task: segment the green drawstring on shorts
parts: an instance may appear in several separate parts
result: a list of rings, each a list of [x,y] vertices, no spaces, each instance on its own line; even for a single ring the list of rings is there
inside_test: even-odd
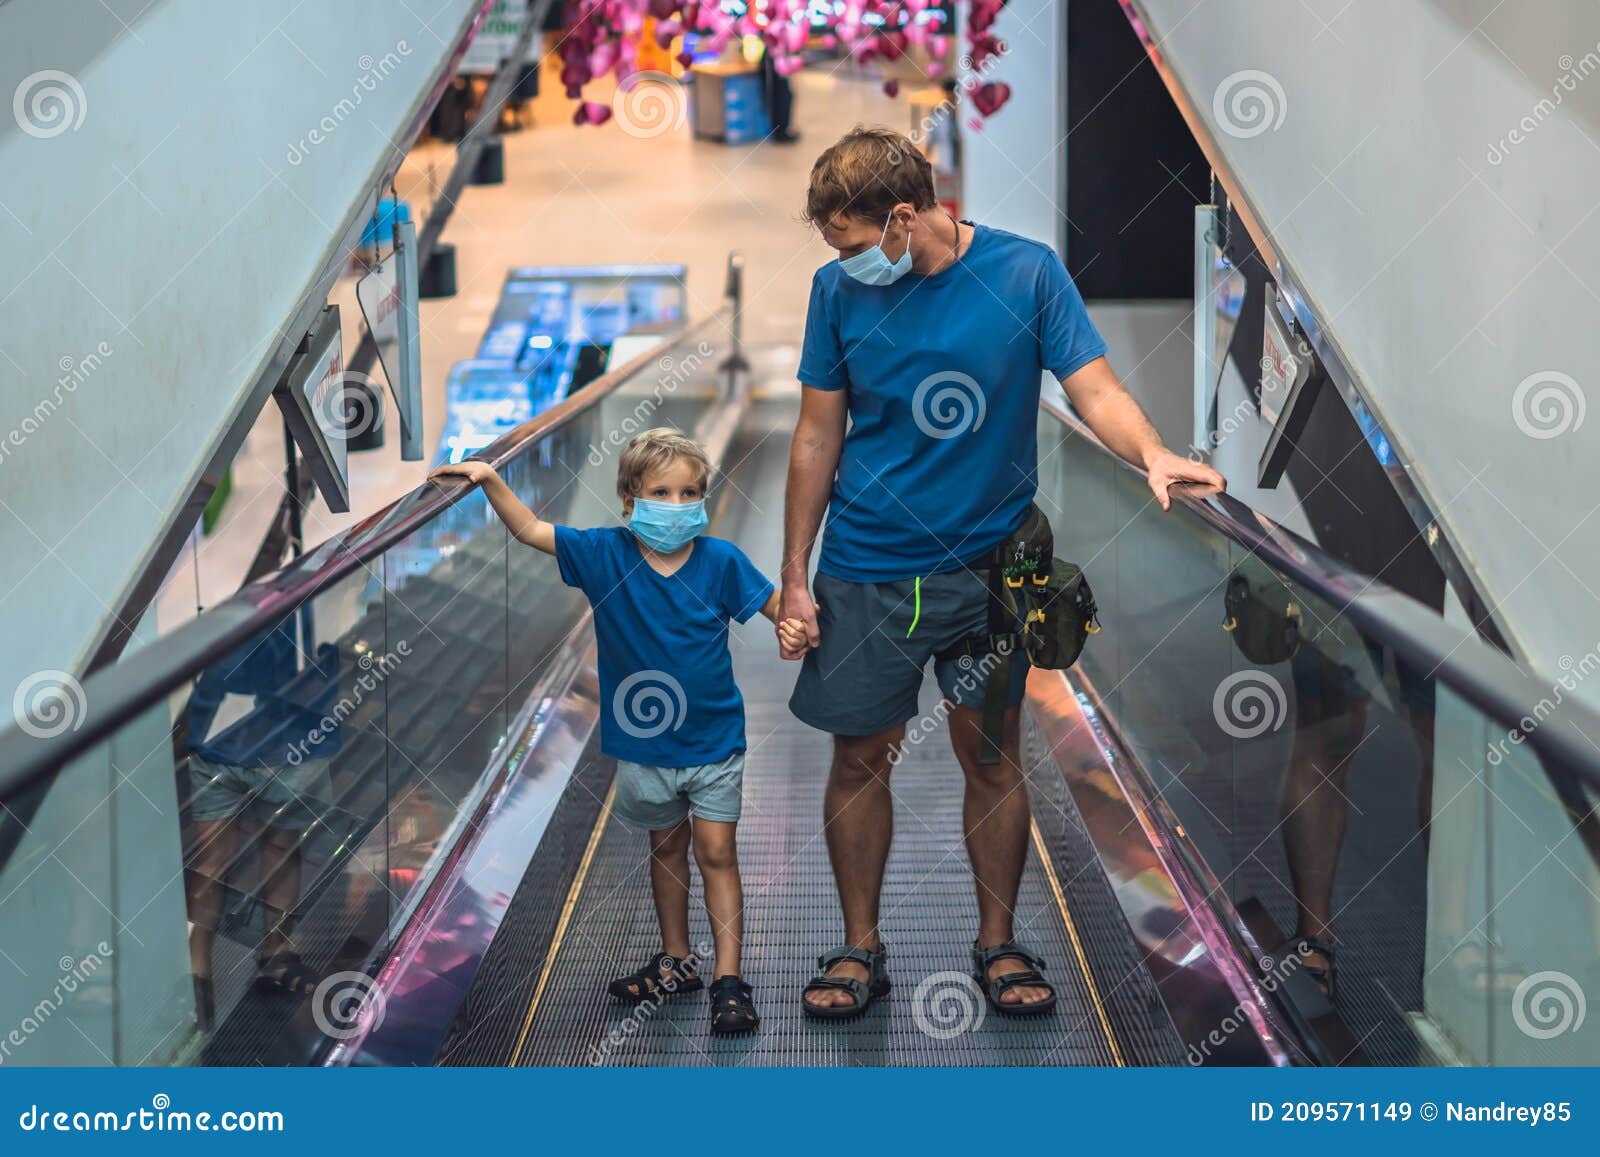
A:
[[[920,585],[921,580],[918,576],[914,581],[914,612],[913,619],[905,637],[909,638],[914,631],[920,619],[921,606]]]

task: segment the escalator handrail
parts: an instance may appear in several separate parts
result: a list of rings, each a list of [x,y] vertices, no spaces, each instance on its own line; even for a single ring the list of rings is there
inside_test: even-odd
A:
[[[1558,692],[1557,684],[1539,679],[1470,631],[1449,623],[1442,616],[1377,579],[1361,573],[1232,496],[1179,487],[1172,492],[1175,501],[1224,538],[1262,559],[1338,609],[1368,636],[1388,646],[1450,689],[1553,763],[1581,777],[1592,790],[1600,791],[1600,751],[1588,736],[1600,737],[1600,713],[1565,695],[1542,720],[1532,712]],[[1108,449],[1075,414],[1047,400],[1040,406],[1088,444],[1141,479],[1145,472]],[[1523,720],[1535,719],[1533,727],[1522,728]]]
[[[296,559],[281,570],[243,588],[224,601],[85,679],[75,725],[56,734],[32,735],[13,725],[0,732],[0,805],[46,779],[252,637],[269,628],[360,567],[374,563],[388,550],[478,488],[464,479],[441,482],[428,481]],[[472,456],[503,468],[675,349],[705,338],[708,333],[736,334],[742,294],[742,257],[730,253],[725,296],[717,310],[665,345],[644,352],[506,434]]]

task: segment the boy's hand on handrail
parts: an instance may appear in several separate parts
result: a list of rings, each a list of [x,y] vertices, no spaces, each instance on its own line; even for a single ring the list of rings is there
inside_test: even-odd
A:
[[[433,481],[443,477],[463,477],[475,484],[481,484],[498,475],[490,463],[470,459],[458,463],[443,465],[430,472],[428,478]]]
[[[470,459],[462,462],[439,467],[429,474],[430,481],[448,477],[463,477],[481,486],[490,505],[518,541],[551,555],[556,553],[555,526],[543,521],[520,500],[489,463]]]

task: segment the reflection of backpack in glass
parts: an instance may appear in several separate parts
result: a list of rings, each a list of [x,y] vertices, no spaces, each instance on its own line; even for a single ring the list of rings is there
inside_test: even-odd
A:
[[[1225,613],[1222,628],[1231,635],[1240,652],[1254,665],[1263,666],[1284,662],[1296,655],[1302,640],[1302,613],[1292,591],[1268,569],[1258,564],[1254,566],[1242,565],[1229,577],[1224,595]],[[1246,570],[1257,572],[1253,577],[1246,574]]]

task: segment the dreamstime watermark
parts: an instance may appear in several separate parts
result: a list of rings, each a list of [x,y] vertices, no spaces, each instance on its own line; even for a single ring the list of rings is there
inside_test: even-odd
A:
[[[329,974],[318,983],[311,997],[312,1016],[317,1029],[331,1040],[347,1041],[381,1026],[386,1014],[386,995],[373,978],[359,971],[343,971]]]
[[[1527,376],[1517,385],[1512,398],[1513,420],[1520,431],[1531,438],[1549,440],[1580,428],[1586,416],[1587,400],[1583,389],[1573,377],[1560,371],[1544,370]]]
[[[225,1110],[221,1112],[173,1110],[170,1095],[158,1093],[151,1098],[150,1107],[120,1112],[105,1110],[56,1110],[33,1103],[19,1114],[18,1127],[25,1132],[95,1133],[104,1132],[141,1132],[172,1133],[205,1132],[264,1132],[281,1133],[285,1131],[284,1113],[274,1110]]]
[[[115,950],[106,941],[100,941],[94,950],[80,958],[65,955],[58,960],[59,976],[50,994],[37,1002],[0,1040],[0,1064],[4,1064],[11,1058],[13,1050],[20,1048],[49,1021],[51,1017],[67,1003],[68,999],[106,965]]]
[[[922,433],[937,440],[948,440],[980,428],[986,416],[986,399],[983,389],[973,377],[960,371],[951,370],[937,372],[923,379],[915,389],[911,402],[915,424]]]
[[[22,447],[30,436],[38,431],[62,406],[67,396],[72,394],[94,374],[113,353],[113,348],[106,341],[100,341],[90,353],[75,358],[67,354],[60,358],[57,364],[61,372],[49,394],[38,401],[27,415],[0,440],[0,463],[4,462],[11,452]]]
[[[971,54],[963,54],[957,61],[959,74],[955,87],[958,100],[970,98],[974,92],[988,82],[990,74],[995,67],[1008,53],[1008,47],[1002,43],[997,51],[990,52],[975,69]],[[912,129],[907,138],[922,148],[957,109],[958,101],[945,101],[933,107]],[[902,158],[895,154],[892,158],[895,164]]]
[[[1580,82],[1600,70],[1600,43],[1576,60],[1571,54],[1562,54],[1557,61],[1560,72],[1552,86],[1550,96],[1542,98],[1504,134],[1489,145],[1485,159],[1492,165],[1498,166],[1507,159],[1512,149],[1524,142],[1562,105],[1566,95],[1576,91]]]
[[[676,976],[662,978],[658,988],[638,1001],[620,1023],[613,1027],[602,1040],[590,1046],[587,1062],[591,1067],[600,1067],[632,1038],[640,1033],[671,996],[676,994],[681,982]],[[701,962],[712,958],[712,946],[703,942],[679,963],[698,971]]]
[[[1010,642],[1002,638],[996,642],[996,648],[975,661],[971,655],[963,655],[956,661],[962,672],[955,681],[954,694],[966,698],[984,688],[989,674],[1004,661],[1008,661],[1014,649]],[[888,762],[891,768],[898,766],[910,749],[918,746],[944,726],[952,707],[952,696],[942,696],[932,710],[907,725],[901,741],[893,746],[889,753]]]
[[[1214,1050],[1222,1047],[1242,1028],[1249,1024],[1243,1004],[1239,1002],[1198,1044],[1190,1043],[1187,1048],[1186,1059],[1191,1066],[1200,1066],[1211,1057]],[[1310,947],[1303,940],[1293,951],[1283,954],[1276,962],[1269,956],[1260,961],[1262,975],[1261,986],[1267,993],[1275,993],[1304,962],[1304,957]]]
[[[81,127],[87,114],[87,98],[81,83],[70,73],[54,69],[45,69],[29,74],[14,89],[12,105],[15,122],[27,135],[41,139],[52,138]]]
[[[1512,1014],[1514,1023],[1523,1034],[1535,1040],[1548,1040],[1565,1034],[1578,1032],[1586,1019],[1586,998],[1583,989],[1573,977],[1563,972],[1551,970],[1530,974],[1518,984],[1512,995]]]
[[[611,107],[617,123],[626,134],[640,139],[653,138],[685,126],[688,118],[688,104],[685,86],[669,74],[657,71],[639,71],[631,74],[619,82],[612,98]]]
[[[649,739],[681,728],[687,716],[687,698],[681,683],[665,671],[650,669],[631,674],[618,683],[612,702],[613,716],[623,731],[634,738]]]
[[[949,1040],[966,1033],[975,1031],[983,1024],[986,1014],[986,1002],[975,978],[964,972],[951,970],[932,974],[924,978],[915,989],[912,1000],[914,1022],[919,1031],[934,1040]]]
[[[1288,102],[1284,89],[1275,76],[1262,70],[1244,69],[1230,74],[1219,83],[1213,94],[1212,110],[1220,128],[1229,135],[1241,139],[1249,139],[1280,128],[1286,119]]]
[[[715,354],[715,347],[703,340],[687,356],[676,358],[669,354],[661,356],[657,364],[660,373],[651,394],[640,399],[629,413],[599,443],[590,445],[588,459],[592,466],[600,466],[613,451],[625,445],[635,434],[654,425],[653,415],[682,385],[696,375],[706,359]]]
[[[1286,720],[1288,712],[1287,696],[1281,684],[1269,673],[1255,669],[1245,669],[1229,675],[1218,684],[1213,697],[1213,715],[1220,729],[1235,739],[1250,739],[1280,728]]]
[[[315,756],[315,748],[337,733],[347,719],[357,710],[368,695],[375,691],[411,652],[409,641],[402,640],[390,651],[378,656],[369,651],[358,656],[357,665],[362,672],[352,680],[349,689],[306,735],[289,747],[286,758],[289,765],[296,766]]]
[[[297,166],[304,162],[312,149],[328,140],[362,103],[366,95],[375,91],[379,83],[391,75],[413,51],[405,39],[400,39],[394,48],[376,60],[369,54],[364,54],[358,58],[357,64],[360,74],[352,86],[351,96],[342,98],[300,140],[290,142],[285,158],[291,166]]]
[[[381,388],[370,376],[356,371],[342,370],[320,384],[312,400],[312,407],[319,426],[325,431],[339,431],[347,442],[373,431],[382,419]]]
[[[1557,662],[1562,672],[1551,686],[1550,694],[1545,696],[1517,721],[1517,725],[1491,744],[1487,753],[1487,760],[1490,766],[1499,766],[1510,753],[1512,748],[1519,746],[1553,714],[1565,700],[1567,693],[1574,692],[1580,684],[1600,670],[1600,642],[1579,659],[1575,659],[1569,654],[1563,654]]]
[[[12,703],[14,721],[19,730],[36,739],[50,739],[82,727],[87,711],[87,697],[81,684],[70,672],[54,669],[47,669],[32,673],[21,680],[14,691]]]

